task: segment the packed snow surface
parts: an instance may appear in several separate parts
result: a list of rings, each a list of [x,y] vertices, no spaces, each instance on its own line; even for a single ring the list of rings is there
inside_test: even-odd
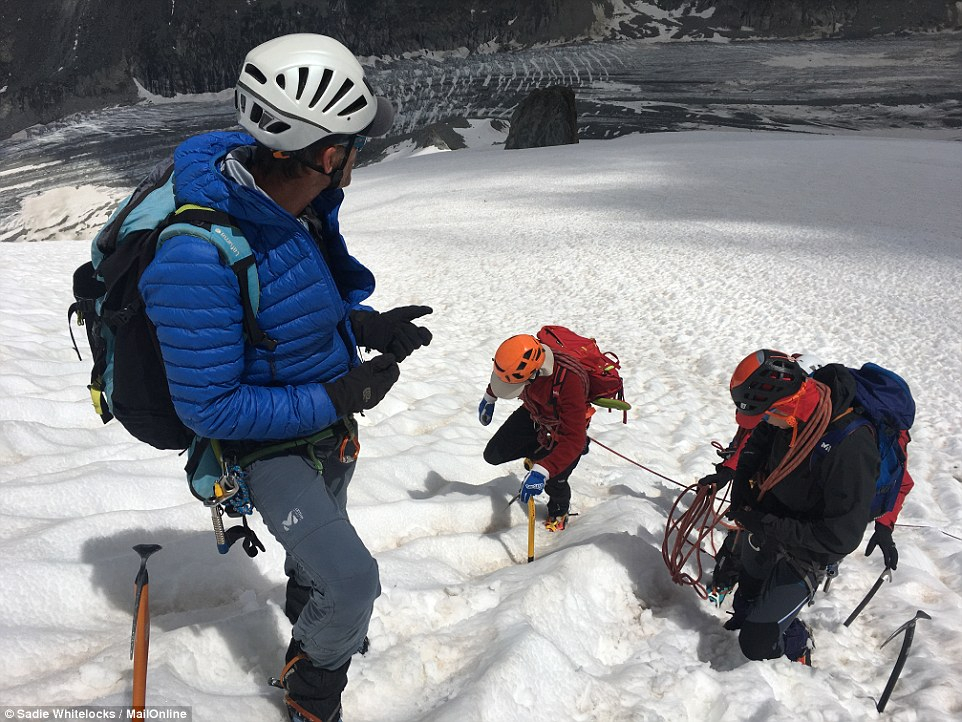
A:
[[[543,150],[435,153],[359,169],[341,212],[349,248],[378,276],[373,305],[431,304],[434,342],[402,363],[402,377],[384,402],[361,419],[363,450],[350,492],[350,516],[379,562],[383,591],[376,604],[367,656],[355,658],[344,700],[347,722],[507,720],[870,720],[901,643],[879,644],[920,609],[928,613],[885,714],[900,720],[958,720],[962,714],[962,363],[962,144],[938,141],[746,133],[694,132],[626,137]],[[125,705],[130,695],[129,639],[138,542],[164,545],[149,561],[152,626],[147,703],[189,706],[198,721],[286,719],[279,692],[265,683],[280,671],[288,638],[281,550],[254,516],[268,552],[251,561],[239,550],[217,555],[207,511],[187,493],[179,456],[140,445],[115,422],[102,426],[87,398],[89,363],[77,361],[64,325],[73,269],[89,257],[89,239],[0,245],[0,495],[0,700],[7,705]],[[568,325],[620,356],[632,410],[625,426],[619,414],[596,414],[589,434],[620,453],[684,485],[712,470],[712,438],[726,443],[734,429],[727,380],[740,358],[760,347],[809,352],[853,367],[872,360],[904,375],[919,404],[910,463],[916,482],[894,534],[902,557],[898,570],[849,629],[842,622],[882,571],[881,557],[852,553],[832,587],[803,612],[817,639],[812,669],[783,660],[749,663],[722,624],[727,615],[669,579],[660,551],[666,516],[680,488],[594,445],[572,478],[574,518],[563,534],[537,529],[534,562],[526,565],[526,517],[519,505],[506,506],[524,474],[520,464],[488,467],[480,455],[495,427],[480,427],[476,412],[496,346],[508,335],[534,331],[547,322]],[[94,187],[88,199],[62,196],[49,213],[78,215],[99,204]],[[501,423],[518,402],[501,401],[494,422]]]

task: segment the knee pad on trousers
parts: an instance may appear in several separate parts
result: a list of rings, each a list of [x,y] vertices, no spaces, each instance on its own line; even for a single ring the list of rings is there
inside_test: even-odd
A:
[[[742,625],[739,635],[739,644],[744,655],[751,660],[763,660],[776,658],[782,655],[779,643],[781,639],[781,633],[777,623],[755,623],[746,621]]]
[[[377,565],[372,558],[372,562],[368,569],[350,577],[328,585],[327,592],[330,596],[331,602],[336,614],[348,610],[360,610],[369,616],[375,600],[380,594],[381,590]],[[346,616],[362,616],[358,614],[346,614]]]

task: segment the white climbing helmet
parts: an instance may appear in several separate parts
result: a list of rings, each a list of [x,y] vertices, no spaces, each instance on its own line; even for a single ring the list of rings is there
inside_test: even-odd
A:
[[[389,100],[374,95],[364,76],[364,70],[351,51],[338,41],[324,35],[303,33],[277,37],[254,48],[246,56],[235,89],[235,105],[239,124],[259,142],[274,151],[298,151],[330,135],[350,135],[379,136],[387,132],[393,120],[394,110]]]
[[[794,355],[794,359],[809,376],[817,370],[821,368],[826,364],[814,353],[802,353]]]

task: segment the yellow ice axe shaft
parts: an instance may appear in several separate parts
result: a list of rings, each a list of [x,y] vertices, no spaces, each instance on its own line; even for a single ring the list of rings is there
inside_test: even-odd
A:
[[[528,556],[527,558],[528,564],[534,560],[534,540],[535,518],[535,504],[534,499],[532,496],[528,501]]]

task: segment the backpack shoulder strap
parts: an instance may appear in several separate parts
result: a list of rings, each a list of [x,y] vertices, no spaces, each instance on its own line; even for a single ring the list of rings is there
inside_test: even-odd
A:
[[[578,361],[569,355],[556,349],[552,349],[555,362],[562,370],[558,374],[552,388],[552,397],[556,401],[561,386],[567,378],[568,372],[571,372],[581,380],[584,386],[586,401],[589,400],[590,392],[590,380],[586,371]]]
[[[273,350],[278,343],[261,330],[256,320],[256,315],[259,309],[259,283],[255,261],[249,243],[233,222],[229,215],[221,211],[192,204],[185,204],[176,210],[167,226],[162,230],[158,239],[158,248],[169,239],[178,235],[189,235],[203,239],[216,247],[222,259],[236,275],[241,292],[245,331],[251,344]]]
[[[831,430],[821,437],[817,442],[810,456],[810,470],[815,468],[832,450],[836,446],[857,429],[863,426],[869,426],[874,436],[876,432],[873,425],[867,418],[857,416],[844,425]]]

